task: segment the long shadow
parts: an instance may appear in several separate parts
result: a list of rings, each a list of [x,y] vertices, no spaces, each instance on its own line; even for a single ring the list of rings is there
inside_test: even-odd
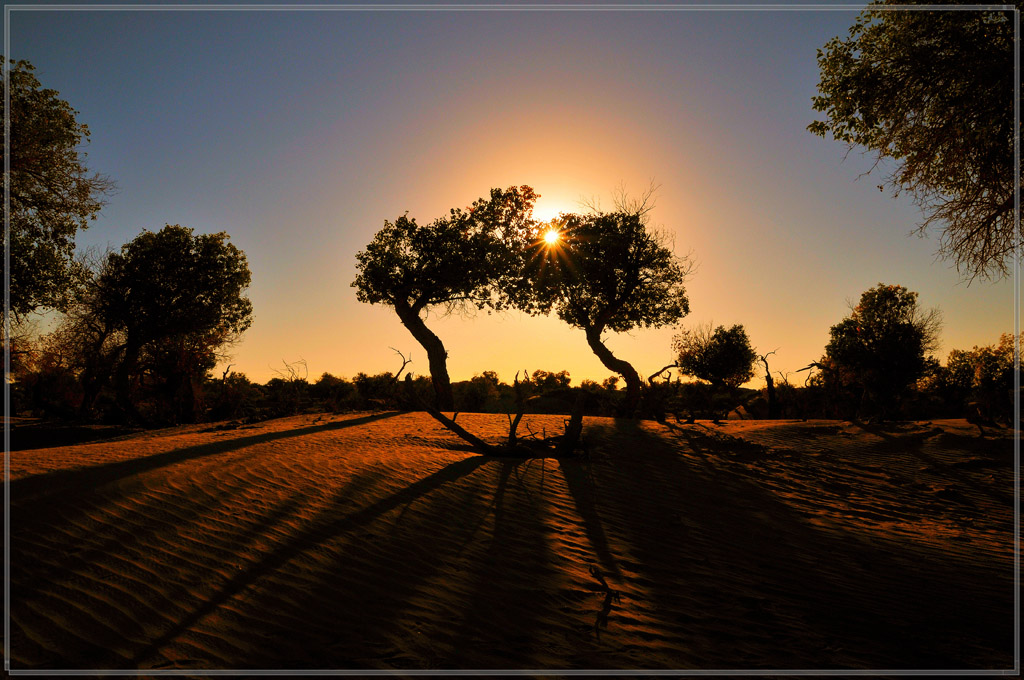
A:
[[[917,436],[896,437],[886,432],[880,427],[863,424],[857,424],[862,430],[880,437],[897,450],[907,452],[920,460],[981,494],[985,495],[999,503],[1012,507],[1014,502],[1012,497],[1001,493],[981,484],[960,469],[942,462],[923,451],[924,438]],[[949,436],[943,433],[938,436]]]
[[[588,539],[602,567],[607,571],[621,577],[621,569],[611,551],[599,512],[599,504],[594,480],[590,473],[589,465],[578,459],[562,459],[560,463],[560,469],[577,512],[583,520]]]
[[[136,510],[131,517],[110,517],[97,531],[86,537],[87,545],[61,545],[59,550],[47,550],[37,545],[41,533],[44,540],[51,531],[64,523],[59,520],[70,511],[81,511],[81,503],[63,506],[48,517],[33,516],[17,520],[11,539],[12,567],[12,582],[19,584],[16,592],[18,601],[29,601],[52,584],[64,582],[77,568],[113,554],[125,555],[150,541],[156,543],[164,533],[173,533],[177,525],[224,505],[231,496],[225,492],[219,492],[212,496],[196,493],[176,499],[174,505],[175,522],[164,519],[154,519],[149,511],[150,504]],[[21,554],[38,555],[42,551],[56,562],[44,564],[38,558],[18,559]],[[84,504],[91,505],[106,500],[98,495]]]
[[[477,456],[456,462],[398,492],[349,515],[333,520],[323,519],[275,549],[243,572],[229,580],[218,592],[172,627],[133,656],[128,667],[139,667],[142,663],[156,654],[166,645],[264,576],[278,569],[297,556],[340,535],[350,532],[369,523],[384,514],[426,495],[444,485],[471,473],[487,462],[488,458]]]
[[[179,488],[160,484],[144,496],[121,484],[97,488],[87,487],[42,506],[12,508],[13,529],[11,540],[12,610],[31,617],[34,612],[58,611],[68,605],[53,598],[83,582],[96,589],[81,596],[82,613],[96,618],[84,637],[76,634],[63,641],[60,650],[35,648],[36,664],[69,668],[72,660],[86,668],[119,667],[127,659],[109,650],[125,648],[125,641],[146,639],[137,624],[125,620],[116,607],[111,612],[102,592],[114,591],[112,603],[126,601],[126,610],[137,612],[137,621],[148,623],[145,611],[153,610],[156,620],[186,614],[225,566],[237,563],[239,551],[251,551],[251,543],[264,539],[302,505],[301,494],[258,513],[235,497],[259,498],[248,492],[261,481],[259,475],[245,474],[245,457],[214,462],[214,469],[242,466],[242,483],[186,485]],[[180,538],[180,529],[197,521],[208,526],[198,545]],[[12,635],[21,639],[20,648],[30,650],[35,646],[16,625]],[[87,525],[97,527],[84,530],[77,516],[88,515]],[[121,585],[135,578],[142,579],[125,591]],[[107,645],[91,643],[86,639],[108,641]]]
[[[265,663],[266,667],[311,668],[452,669],[537,667],[528,661],[537,650],[537,636],[548,631],[540,621],[558,592],[537,584],[557,582],[560,566],[552,561],[546,535],[543,499],[535,495],[538,468],[529,476],[531,459],[478,456],[440,471],[448,476],[454,470],[464,477],[478,465],[473,481],[461,482],[455,493],[415,494],[402,491],[374,507],[395,510],[416,506],[403,514],[392,512],[385,521],[365,515],[367,522],[342,532],[328,532],[319,544],[339,545],[333,538],[346,534],[328,565],[317,570],[320,576],[300,589],[289,588],[285,600],[275,599],[274,589],[265,586],[302,568],[286,566],[223,608],[249,613],[271,611],[292,627],[267,619],[245,629],[255,638],[273,639],[276,647],[246,655],[245,664]],[[191,639],[204,628],[194,622],[182,634]],[[348,576],[345,581],[331,577],[331,573]]]
[[[883,550],[839,529],[826,531],[808,523],[793,507],[756,484],[751,469],[717,465],[722,460],[754,461],[765,449],[733,438],[712,437],[689,428],[676,428],[678,444],[633,426],[592,427],[591,438],[604,440],[600,458],[606,463],[593,468],[601,486],[618,484],[637,490],[602,498],[602,515],[617,517],[640,565],[634,565],[660,616],[674,632],[671,641],[705,668],[971,668],[976,653],[990,655],[992,667],[1012,666],[1012,600],[1001,601],[987,581],[992,574],[949,562],[924,564],[912,550]]]
[[[467,605],[451,639],[457,641],[456,656],[448,659],[447,668],[464,668],[467,661],[458,654],[468,652],[484,667],[511,668],[529,658],[544,600],[554,596],[535,584],[550,582],[549,576],[557,569],[550,561],[549,549],[544,539],[545,521],[541,506],[518,477],[519,470],[531,464],[521,459],[502,459],[497,460],[497,483],[494,498],[481,521],[493,513],[493,528],[489,536],[480,536],[475,547],[484,555],[477,566],[472,587],[466,594]],[[523,574],[529,574],[529,581],[523,581]],[[505,568],[514,559],[517,564]],[[530,544],[524,549],[522,542]]]
[[[140,429],[121,426],[95,426],[68,424],[43,421],[38,423],[20,424],[11,427],[10,451],[25,451],[34,449],[60,447],[91,443],[98,443],[118,437],[138,432]]]
[[[388,412],[314,426],[253,435],[229,440],[187,447],[145,457],[68,470],[61,470],[13,480],[9,483],[12,505],[23,506],[29,503],[46,504],[54,498],[64,498],[68,493],[81,488],[95,488],[129,477],[181,462],[225,453],[268,442],[326,432],[362,425],[382,419],[400,415],[400,412]]]
[[[59,592],[75,582],[75,567],[88,568],[95,561],[111,564],[111,554],[116,553],[119,559],[131,560],[135,546],[142,546],[136,553],[152,557],[153,553],[142,545],[148,541],[157,545],[164,532],[149,526],[122,531],[109,540],[105,546],[78,552],[56,567],[39,570],[31,563],[17,562],[17,569],[12,569],[12,610],[16,614],[37,609],[43,611],[60,607],[49,599],[48,591]],[[126,658],[113,650],[123,646],[129,632],[135,639],[143,635],[136,624],[125,630],[126,621],[107,620],[95,603],[83,599],[91,614],[96,617],[96,624],[88,634],[89,638],[64,639],[59,650],[48,650],[47,659],[37,662],[36,666],[68,668],[78,663],[84,668],[118,668],[126,662]],[[133,608],[149,607],[156,616],[173,616],[175,612],[185,612],[196,597],[194,590],[210,580],[211,574],[194,565],[191,570],[194,583],[180,582],[165,574],[159,588],[150,588],[147,583],[132,589]],[[219,546],[219,551],[237,559],[236,551],[282,522],[297,509],[298,503],[291,499],[278,505],[231,540],[231,544]],[[16,639],[24,633],[16,629],[13,633],[12,647],[17,650],[22,645]],[[208,558],[210,568],[215,568],[219,556],[215,555]],[[148,618],[143,611],[135,614],[139,621]],[[188,507],[194,517],[200,512]],[[146,567],[167,566],[156,563]]]

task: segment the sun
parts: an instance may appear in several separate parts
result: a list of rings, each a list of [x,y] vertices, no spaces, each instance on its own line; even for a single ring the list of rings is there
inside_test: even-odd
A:
[[[557,243],[560,239],[560,234],[557,230],[552,228],[546,231],[543,237],[546,244],[553,245]]]

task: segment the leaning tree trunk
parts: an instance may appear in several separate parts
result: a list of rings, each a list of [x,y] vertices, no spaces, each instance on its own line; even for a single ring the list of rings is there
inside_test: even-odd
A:
[[[428,359],[428,364],[435,395],[435,405],[438,411],[454,411],[454,400],[451,384],[446,365],[447,353],[441,340],[424,323],[417,312],[407,305],[396,304],[395,308],[403,324],[426,351]]]
[[[586,329],[586,338],[589,346],[605,367],[621,375],[626,383],[626,398],[622,413],[625,417],[630,418],[634,417],[640,400],[641,390],[641,378],[631,364],[614,356],[600,339],[602,328],[594,327]]]

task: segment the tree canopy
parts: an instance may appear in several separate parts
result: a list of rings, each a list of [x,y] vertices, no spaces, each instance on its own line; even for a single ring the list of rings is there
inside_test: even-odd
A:
[[[491,189],[489,197],[479,199],[466,209],[456,208],[429,224],[420,224],[406,214],[384,224],[364,250],[356,254],[358,275],[353,284],[359,301],[393,307],[403,324],[426,351],[439,410],[452,410],[453,398],[446,363],[447,354],[442,342],[425,324],[421,315],[431,309],[439,308],[445,313],[481,308],[502,309],[514,299],[523,295],[519,274],[523,247],[532,229],[532,208],[538,197],[530,186]]]
[[[140,358],[144,356],[154,365],[177,367],[178,376],[167,376],[178,380],[213,367],[211,351],[246,330],[252,323],[252,304],[243,294],[252,277],[244,253],[228,241],[227,233],[193,235],[193,229],[169,224],[158,232],[145,231],[108,257],[98,277],[97,315],[107,320],[112,327],[123,329],[124,343],[123,355],[117,370],[117,388],[122,406],[129,410],[128,380],[137,372]]]
[[[946,365],[938,373],[939,388],[962,406],[975,405],[977,415],[1003,420],[1008,424],[1012,424],[1014,407],[1013,391],[1015,366],[1014,357],[1015,335],[1011,334],[1002,334],[997,344],[982,347],[974,346],[972,350],[950,350]]]
[[[937,310],[923,311],[917,305],[917,294],[902,286],[879,284],[864,293],[850,315],[832,327],[822,363],[829,375],[842,386],[860,389],[860,411],[864,414],[890,416],[908,388],[934,368],[937,362],[928,356],[937,346],[940,319]]]
[[[252,304],[243,294],[252,279],[244,253],[230,243],[226,232],[193,235],[193,229],[175,225],[168,225],[157,232],[144,231],[117,252],[111,253],[100,276],[100,284],[105,296],[103,312],[110,318],[116,319],[125,327],[131,343],[133,334],[140,343],[170,336],[208,331],[221,328],[233,333],[241,333],[252,324]]]
[[[683,375],[689,375],[708,382],[717,387],[738,387],[752,378],[754,374],[753,366],[757,356],[742,325],[734,325],[728,329],[721,325],[712,330],[710,324],[692,329],[684,329],[674,339],[674,348],[677,356],[676,365]]]
[[[1008,274],[1016,236],[1014,225],[1014,80],[1013,13],[1009,11],[943,11],[885,6],[875,3],[859,15],[846,38],[836,37],[817,52],[820,70],[819,95],[813,98],[814,109],[825,114],[826,120],[812,122],[807,129],[823,137],[830,133],[837,141],[864,148],[881,160],[890,159],[896,167],[885,180],[896,195],[907,190],[925,215],[918,233],[943,224],[939,247],[940,255],[953,260],[958,270],[970,277],[991,278]]]
[[[562,214],[552,224],[558,239],[535,239],[527,260],[526,279],[532,292],[525,309],[540,312],[554,310],[563,321],[584,331],[589,345],[605,367],[623,376],[627,391],[625,410],[631,416],[640,397],[641,379],[631,364],[613,355],[600,338],[606,330],[625,332],[638,328],[661,327],[675,323],[690,312],[684,283],[690,268],[689,261],[674,254],[660,236],[647,228],[647,209],[642,203],[632,209],[622,209],[607,213]]]
[[[64,308],[83,273],[74,260],[74,238],[77,230],[86,228],[104,204],[104,196],[113,189],[113,184],[107,177],[89,173],[85,165],[86,155],[78,148],[90,139],[88,127],[76,121],[77,112],[55,90],[43,88],[33,73],[34,69],[27,61],[12,61],[8,72],[9,92],[0,91],[0,115],[4,115],[3,95],[9,94],[10,137],[5,148],[10,165],[10,270],[10,312],[17,319],[40,308]]]

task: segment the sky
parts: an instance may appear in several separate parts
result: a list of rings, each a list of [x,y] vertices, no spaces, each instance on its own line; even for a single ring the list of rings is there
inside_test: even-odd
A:
[[[398,370],[402,362],[391,348],[413,357],[412,372],[428,374],[426,355],[390,308],[359,303],[355,295],[356,257],[386,221],[407,213],[423,224],[500,187],[529,184],[541,195],[534,214],[544,219],[592,200],[609,209],[620,186],[633,196],[657,185],[651,225],[666,232],[677,254],[697,263],[686,285],[692,312],[676,326],[605,335],[606,346],[646,376],[672,362],[671,339],[683,327],[742,324],[758,352],[772,352],[771,368],[802,384],[800,368],[821,357],[830,332],[865,290],[881,282],[917,290],[921,306],[942,311],[941,361],[951,349],[991,344],[1014,327],[1013,280],[967,283],[948,262],[936,260],[937,236],[910,235],[923,217],[909,199],[878,190],[879,172],[861,178],[874,159],[808,132],[818,77],[816,50],[852,25],[857,7],[745,9],[722,4],[712,9],[633,7],[618,11],[546,6],[543,10],[445,9],[432,5],[404,9],[338,10],[340,6],[171,11],[17,8],[10,10],[8,57],[31,61],[43,86],[58,90],[92,131],[86,165],[113,178],[119,187],[95,222],[77,237],[78,248],[118,248],[143,231],[178,223],[202,233],[226,232],[249,260],[254,323],[230,352],[232,368],[261,383],[301,360],[311,381],[326,371],[338,376]],[[445,342],[453,381],[491,370],[510,383],[517,370],[569,371],[574,383],[612,375],[591,352],[581,331],[555,318],[481,312],[472,318],[428,316],[426,323]]]

